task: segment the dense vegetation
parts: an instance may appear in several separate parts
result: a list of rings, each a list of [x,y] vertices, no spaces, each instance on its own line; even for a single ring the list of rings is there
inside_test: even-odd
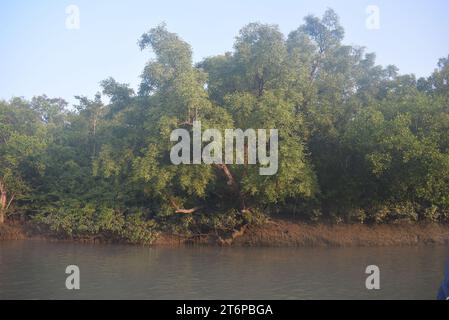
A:
[[[308,16],[300,27],[285,37],[275,25],[252,23],[242,28],[236,39],[233,52],[207,58],[194,66],[191,46],[161,25],[142,35],[139,42],[141,50],[151,49],[154,55],[144,68],[138,93],[111,78],[101,82],[102,92],[91,98],[80,96],[75,110],[67,107],[66,101],[40,96],[28,101],[18,98],[0,102],[0,186],[1,198],[0,221],[17,217],[34,221],[38,227],[61,236],[86,236],[99,235],[136,242],[150,242],[158,230],[187,233],[222,232],[244,224],[260,221],[267,216],[288,215],[311,221],[378,223],[402,220],[448,221],[449,217],[449,59],[443,57],[431,77],[418,79],[413,75],[400,75],[394,66],[382,67],[375,64],[375,55],[342,43],[344,32],[335,13],[328,9],[322,18]],[[203,128],[279,128],[279,173],[273,176],[260,176],[256,165],[172,165],[169,158],[171,130],[178,128],[190,129],[193,120],[201,120]],[[102,97],[108,97],[108,104],[102,103]]]

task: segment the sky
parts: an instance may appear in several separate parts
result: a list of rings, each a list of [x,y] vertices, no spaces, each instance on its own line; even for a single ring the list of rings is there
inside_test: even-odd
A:
[[[309,14],[321,16],[327,8],[333,8],[337,13],[346,32],[344,44],[365,46],[367,51],[377,53],[377,63],[384,65],[395,64],[402,73],[415,73],[418,77],[430,75],[436,66],[439,58],[449,56],[449,1],[445,0],[292,0],[208,0],[175,1],[171,0],[148,1],[138,0],[0,0],[0,99],[9,99],[14,96],[21,96],[29,99],[36,95],[46,94],[50,97],[61,97],[74,104],[76,94],[91,97],[100,90],[99,82],[111,76],[120,82],[128,83],[136,90],[140,81],[139,77],[147,61],[154,57],[149,50],[141,51],[136,42],[142,34],[162,22],[166,23],[169,30],[177,33],[193,47],[195,63],[206,57],[231,51],[235,38],[242,27],[251,22],[277,24],[285,35],[302,24],[305,16]],[[74,28],[73,11],[66,12],[67,7],[73,5],[79,10],[79,28]],[[367,10],[367,6],[377,6],[379,15],[377,21],[374,12]]]

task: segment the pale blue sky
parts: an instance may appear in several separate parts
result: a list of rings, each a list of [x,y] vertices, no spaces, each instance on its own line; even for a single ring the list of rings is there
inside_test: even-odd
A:
[[[300,0],[244,0],[208,1],[202,0],[180,1],[166,0],[154,1],[132,0],[9,0],[2,0],[0,4],[0,98],[8,99],[14,96],[23,96],[27,98],[44,93],[52,97],[61,97],[73,103],[73,95],[94,95],[99,89],[98,82],[110,76],[121,82],[129,83],[136,89],[145,62],[152,56],[149,51],[140,52],[136,42],[142,33],[162,22],[166,22],[169,30],[175,32],[192,45],[194,52],[194,60],[199,62],[202,58],[232,50],[234,39],[241,27],[250,22],[256,21],[277,24],[285,34],[297,28],[307,14],[321,15],[328,6],[336,10],[346,31],[345,43],[365,46],[371,52],[376,52],[380,65],[396,64],[402,73],[414,73],[418,76],[427,76],[433,71],[439,58],[449,54],[449,1],[445,0],[314,0],[310,1]],[[80,10],[80,30],[68,30],[65,25],[66,17],[65,8],[71,4],[77,5]],[[380,9],[380,30],[368,30],[365,26],[367,15],[365,10],[368,5],[377,5]]]

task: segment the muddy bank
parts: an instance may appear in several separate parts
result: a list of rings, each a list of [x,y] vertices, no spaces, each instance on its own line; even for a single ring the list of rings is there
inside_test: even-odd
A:
[[[433,224],[404,224],[367,226],[363,225],[337,225],[333,226],[320,224],[314,225],[274,220],[260,226],[248,226],[243,234],[236,237],[231,241],[226,241],[213,235],[190,238],[163,234],[155,241],[154,245],[169,245],[173,246],[187,244],[191,244],[243,246],[286,247],[359,247],[382,246],[405,246],[428,245],[442,245],[449,244],[449,225]]]
[[[1,225],[0,226],[0,241],[5,240],[22,240],[27,239],[31,236],[25,232],[25,227],[22,225],[13,225],[3,224]]]
[[[224,238],[212,234],[192,237],[160,233],[152,245],[157,246],[211,245],[223,246],[304,247],[359,247],[384,246],[449,245],[449,225],[437,224],[400,224],[367,226],[363,225],[329,225],[319,224],[315,225],[277,220],[271,220],[263,225],[257,226],[245,226],[243,230],[238,230],[231,236]],[[10,240],[39,239],[99,243],[108,243],[113,242],[102,238],[62,240],[32,232],[30,226],[14,224],[16,225],[0,225],[0,240]]]
[[[344,247],[357,246],[361,247],[378,246],[403,246],[426,245],[440,245],[449,244],[449,226],[437,224],[419,224],[381,225],[370,226],[362,225],[338,225],[334,226],[324,225],[312,225],[279,221],[272,221],[263,226],[249,227],[246,233],[241,237],[235,240],[233,245],[242,246],[275,246],[282,247],[286,246],[303,247]]]

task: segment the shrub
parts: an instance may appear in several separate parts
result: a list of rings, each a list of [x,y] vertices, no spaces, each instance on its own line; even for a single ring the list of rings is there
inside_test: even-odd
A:
[[[138,213],[126,216],[120,211],[116,209],[104,206],[96,207],[91,204],[83,206],[66,207],[62,206],[58,208],[47,208],[45,212],[35,215],[32,221],[38,230],[60,238],[85,238],[100,237],[115,241],[123,241],[133,243],[151,244],[154,240],[157,234],[155,230],[156,224],[153,220],[146,220],[143,214]]]

